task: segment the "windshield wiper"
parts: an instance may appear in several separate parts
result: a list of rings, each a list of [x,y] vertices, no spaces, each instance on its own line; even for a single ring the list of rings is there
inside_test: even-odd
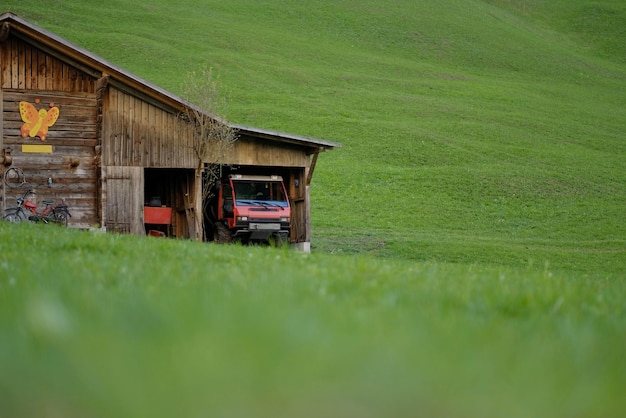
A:
[[[278,204],[266,201],[253,201],[253,203],[264,206],[265,207],[269,206],[274,207],[278,207],[282,210],[284,210],[284,208]]]
[[[253,205],[257,205],[265,207],[277,207],[281,209],[282,210],[284,210],[284,207],[276,203],[265,201],[246,199],[240,199],[236,201],[238,204]]]

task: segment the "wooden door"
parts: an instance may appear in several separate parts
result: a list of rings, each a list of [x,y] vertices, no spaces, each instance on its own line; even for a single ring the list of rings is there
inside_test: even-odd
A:
[[[110,232],[123,233],[130,233],[144,236],[145,232],[143,218],[144,194],[144,184],[143,169],[140,167],[112,167],[110,166],[106,168],[105,186],[105,204],[103,205],[106,230]]]

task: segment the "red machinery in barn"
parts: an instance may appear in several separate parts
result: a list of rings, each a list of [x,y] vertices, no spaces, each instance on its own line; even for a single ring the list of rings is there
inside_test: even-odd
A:
[[[287,193],[281,176],[268,176],[233,174],[221,180],[218,195],[217,219],[215,237],[217,242],[228,242],[234,239],[242,242],[274,240],[275,243],[287,242],[290,232],[290,225],[291,209]]]

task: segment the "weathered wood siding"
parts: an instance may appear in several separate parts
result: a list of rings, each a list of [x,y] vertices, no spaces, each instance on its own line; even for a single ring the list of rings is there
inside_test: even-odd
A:
[[[15,37],[10,37],[0,45],[1,84],[3,89],[17,89],[51,91],[71,93],[94,93],[95,83],[94,78],[33,46]]]
[[[286,179],[286,184],[292,209],[291,222],[292,229],[290,238],[292,242],[304,242],[310,240],[308,226],[308,222],[310,209],[307,200],[309,187],[304,183],[305,175],[305,168],[296,168],[290,170],[290,174]]]
[[[142,167],[115,167],[111,166],[103,170],[103,195],[107,197],[103,200],[104,215],[103,213],[104,225],[109,232],[124,233],[130,233],[141,235],[145,233],[143,229],[144,185],[144,175]]]
[[[2,183],[2,208],[14,206],[16,198],[29,188],[36,190],[39,203],[44,199],[58,201],[65,199],[72,214],[69,222],[74,226],[88,227],[97,222],[96,201],[98,175],[94,159],[97,139],[95,80],[87,75],[21,40],[10,37],[0,44],[0,84],[2,88],[2,116],[0,152],[11,152],[12,162],[11,166],[0,166],[0,175],[12,167],[22,170],[27,184],[17,185]],[[20,114],[19,105],[23,100],[38,109],[49,110],[53,105],[59,109],[59,117],[49,129],[44,142],[38,137],[22,136],[20,129],[24,123]],[[50,152],[27,152],[30,145],[50,145]]]
[[[97,215],[95,209],[96,195],[97,171],[94,161],[94,149],[96,142],[96,125],[95,121],[96,105],[94,94],[62,94],[45,91],[26,91],[4,90],[2,95],[3,101],[3,140],[2,149],[11,151],[12,163],[3,170],[14,167],[23,171],[27,183],[16,187],[3,186],[5,208],[14,204],[16,198],[29,188],[36,190],[39,198],[57,201],[65,199],[72,213],[71,224],[77,226],[87,227],[97,223]],[[36,137],[21,137],[20,127],[23,123],[19,111],[19,102],[24,101],[34,104],[36,99],[40,100],[38,107],[44,107],[51,103],[60,109],[59,118],[49,130],[45,142]],[[52,153],[25,152],[32,145],[50,145]]]
[[[302,148],[291,147],[286,144],[280,144],[269,140],[265,141],[245,136],[241,136],[229,154],[226,158],[226,163],[234,165],[261,166],[288,167],[308,167],[309,163],[309,158],[306,153]]]
[[[102,160],[104,166],[137,166],[157,168],[196,168],[198,163],[190,140],[184,136],[177,115],[162,109],[139,98],[110,86],[103,105]]]

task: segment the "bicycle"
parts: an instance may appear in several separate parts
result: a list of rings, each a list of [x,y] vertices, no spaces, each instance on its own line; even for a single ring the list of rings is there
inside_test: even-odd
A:
[[[69,217],[71,217],[68,207],[64,200],[56,206],[52,200],[42,200],[45,207],[42,211],[37,211],[37,204],[28,199],[32,196],[36,196],[35,190],[29,189],[22,196],[17,198],[17,206],[5,210],[4,220],[14,223],[19,223],[26,220],[37,223],[42,222],[46,224],[52,223],[67,226]]]

